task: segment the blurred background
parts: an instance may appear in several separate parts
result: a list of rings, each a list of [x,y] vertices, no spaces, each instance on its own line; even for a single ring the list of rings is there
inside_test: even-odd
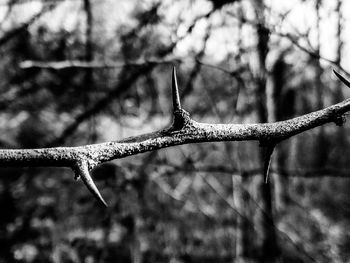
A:
[[[349,48],[349,1],[339,0],[264,0],[142,0],[104,0],[0,0],[0,147],[4,149],[62,146],[74,146],[120,139],[164,128],[171,123],[171,68],[176,65],[183,106],[196,121],[215,123],[239,123],[272,122],[290,118],[323,108],[349,97],[350,93],[334,76],[331,69],[336,69],[346,77],[350,71]],[[281,143],[274,152],[269,183],[265,184],[262,177],[262,149],[257,142],[228,142],[185,145],[125,158],[101,165],[93,171],[93,177],[109,205],[108,209],[100,207],[80,181],[74,183],[72,170],[60,168],[0,168],[0,262],[48,262],[61,263],[130,262],[134,263],[153,262],[350,262],[350,202],[349,125],[341,127],[330,124],[304,133]]]

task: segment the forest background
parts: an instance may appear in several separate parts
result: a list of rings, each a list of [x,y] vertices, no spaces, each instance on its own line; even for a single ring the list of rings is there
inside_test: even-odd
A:
[[[0,2],[0,147],[4,149],[61,146],[74,146],[120,139],[157,130],[171,123],[171,69],[176,66],[183,107],[198,121],[213,123],[241,123],[272,122],[290,118],[323,108],[347,98],[350,93],[333,75],[332,68],[350,77],[349,40],[349,18],[344,10],[349,10],[350,1],[328,0],[261,1],[257,0],[102,1],[92,0],[10,0]],[[326,125],[289,139],[278,146],[273,156],[269,181],[265,185],[262,174],[262,148],[255,142],[227,142],[184,145],[117,160],[100,166],[93,171],[93,176],[109,207],[101,207],[81,183],[74,183],[71,170],[60,168],[0,168],[0,262],[287,262],[348,262],[350,258],[350,244],[349,143],[349,125],[340,126]]]

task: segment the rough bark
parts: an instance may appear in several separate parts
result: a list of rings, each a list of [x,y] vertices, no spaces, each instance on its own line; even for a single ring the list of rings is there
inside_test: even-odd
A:
[[[175,127],[173,125],[169,128],[151,133],[127,138],[122,140],[74,147],[59,147],[35,149],[0,149],[0,166],[36,167],[41,166],[70,167],[79,160],[87,160],[90,169],[101,163],[145,152],[178,145],[193,143],[225,141],[244,141],[248,140],[265,141],[280,141],[285,140],[300,133],[325,124],[335,122],[350,110],[350,98],[339,103],[320,110],[291,119],[273,123],[241,124],[212,124],[196,122],[183,109],[183,116],[177,118],[182,122],[181,126]]]
[[[237,141],[256,140],[263,143],[270,142],[280,142],[298,134],[316,127],[321,126],[327,123],[334,122],[338,125],[342,125],[344,121],[344,113],[350,111],[350,98],[339,103],[320,110],[291,119],[273,123],[243,124],[210,124],[197,122],[190,117],[189,113],[182,109],[180,103],[174,100],[173,123],[169,128],[151,133],[128,138],[121,140],[75,147],[64,147],[33,149],[0,149],[0,167],[46,167],[50,166],[61,167],[68,167],[74,170],[77,178],[82,177],[83,181],[98,200],[105,204],[89,175],[88,171],[100,164],[114,159],[118,159],[137,154],[173,146],[192,143],[224,141]],[[177,90],[173,92],[178,100],[177,84],[172,88]]]

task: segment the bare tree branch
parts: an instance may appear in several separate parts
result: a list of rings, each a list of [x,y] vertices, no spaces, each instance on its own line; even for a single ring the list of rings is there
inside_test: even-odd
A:
[[[335,122],[340,126],[344,122],[338,123],[339,119],[343,117],[346,112],[350,111],[350,98],[321,110],[313,112],[288,120],[272,123],[242,124],[215,124],[201,123],[196,121],[191,118],[189,113],[182,109],[179,100],[176,79],[174,70],[173,75],[173,93],[175,96],[174,103],[175,109],[173,113],[173,123],[169,128],[151,133],[128,138],[121,140],[75,147],[64,147],[33,149],[6,149],[0,150],[0,167],[7,167],[11,166],[22,167],[35,167],[42,166],[69,167],[75,171],[76,175],[81,177],[88,188],[100,202],[101,204],[106,205],[88,173],[88,171],[100,164],[112,160],[173,146],[193,143],[223,141],[241,141],[256,140],[263,144],[267,142],[279,142],[303,132],[328,123]]]
[[[62,144],[71,134],[73,134],[80,125],[91,117],[99,112],[112,102],[114,99],[122,94],[137,80],[140,75],[149,73],[154,68],[154,64],[147,64],[139,67],[135,71],[128,72],[126,68],[123,68],[120,74],[121,79],[118,83],[117,87],[115,89],[111,90],[101,99],[95,103],[91,105],[88,109],[74,117],[75,120],[64,129],[59,136],[50,143],[49,146],[54,146]]]
[[[273,28],[269,28],[271,34],[275,35],[288,40],[296,47],[313,58],[322,60],[336,67],[343,73],[348,77],[350,77],[350,74],[343,66],[339,64],[337,59],[335,60],[327,58],[323,56],[312,47],[310,42],[304,34],[298,33],[294,34],[288,33],[284,33],[277,30],[272,27]],[[237,16],[234,12],[228,11],[227,10],[227,14],[231,15],[231,17],[235,18],[239,21],[243,23],[245,23],[249,25],[255,26],[257,25],[257,21],[248,19],[248,18],[240,16]],[[300,43],[301,39],[306,41],[309,44],[306,46]]]
[[[263,169],[263,167],[258,166],[247,169],[239,169],[235,167],[227,167],[227,165],[196,165],[196,167],[188,167],[181,165],[176,165],[171,163],[163,162],[155,162],[148,164],[155,168],[163,168],[170,171],[176,171],[186,173],[192,172],[211,173],[228,174],[237,177],[241,176],[246,177],[261,176],[261,172]],[[271,167],[269,173],[274,174],[286,176],[293,178],[301,178],[305,179],[312,178],[328,177],[333,178],[345,178],[349,177],[350,169],[342,169],[335,167],[327,167],[319,169],[312,168],[310,169],[306,169],[302,167],[294,169],[284,168],[285,169]],[[123,163],[123,168],[132,169],[142,166],[142,164],[137,162],[133,161],[133,163]]]
[[[173,58],[168,59],[164,59],[150,58],[151,59],[146,59],[134,61],[128,61],[119,63],[117,62],[110,62],[88,61],[75,60],[57,61],[37,61],[27,60],[20,63],[20,68],[25,69],[30,69],[34,68],[58,70],[74,68],[91,69],[89,68],[102,69],[107,69],[122,68],[126,66],[143,66],[147,64],[172,64],[180,60],[179,59]]]

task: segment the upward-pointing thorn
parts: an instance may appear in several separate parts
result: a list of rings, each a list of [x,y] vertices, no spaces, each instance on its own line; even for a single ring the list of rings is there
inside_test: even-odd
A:
[[[348,87],[350,88],[350,82],[344,77],[335,70],[333,68],[333,71],[338,78]]]
[[[80,177],[88,189],[93,195],[103,206],[108,207],[107,203],[105,201],[101,195],[99,191],[89,173],[87,164],[83,162],[82,162],[78,164],[75,169],[76,176],[80,176]]]
[[[174,112],[180,110],[181,110],[181,106],[179,93],[177,80],[176,73],[176,69],[174,65],[172,73],[172,90],[173,106],[173,110]]]

